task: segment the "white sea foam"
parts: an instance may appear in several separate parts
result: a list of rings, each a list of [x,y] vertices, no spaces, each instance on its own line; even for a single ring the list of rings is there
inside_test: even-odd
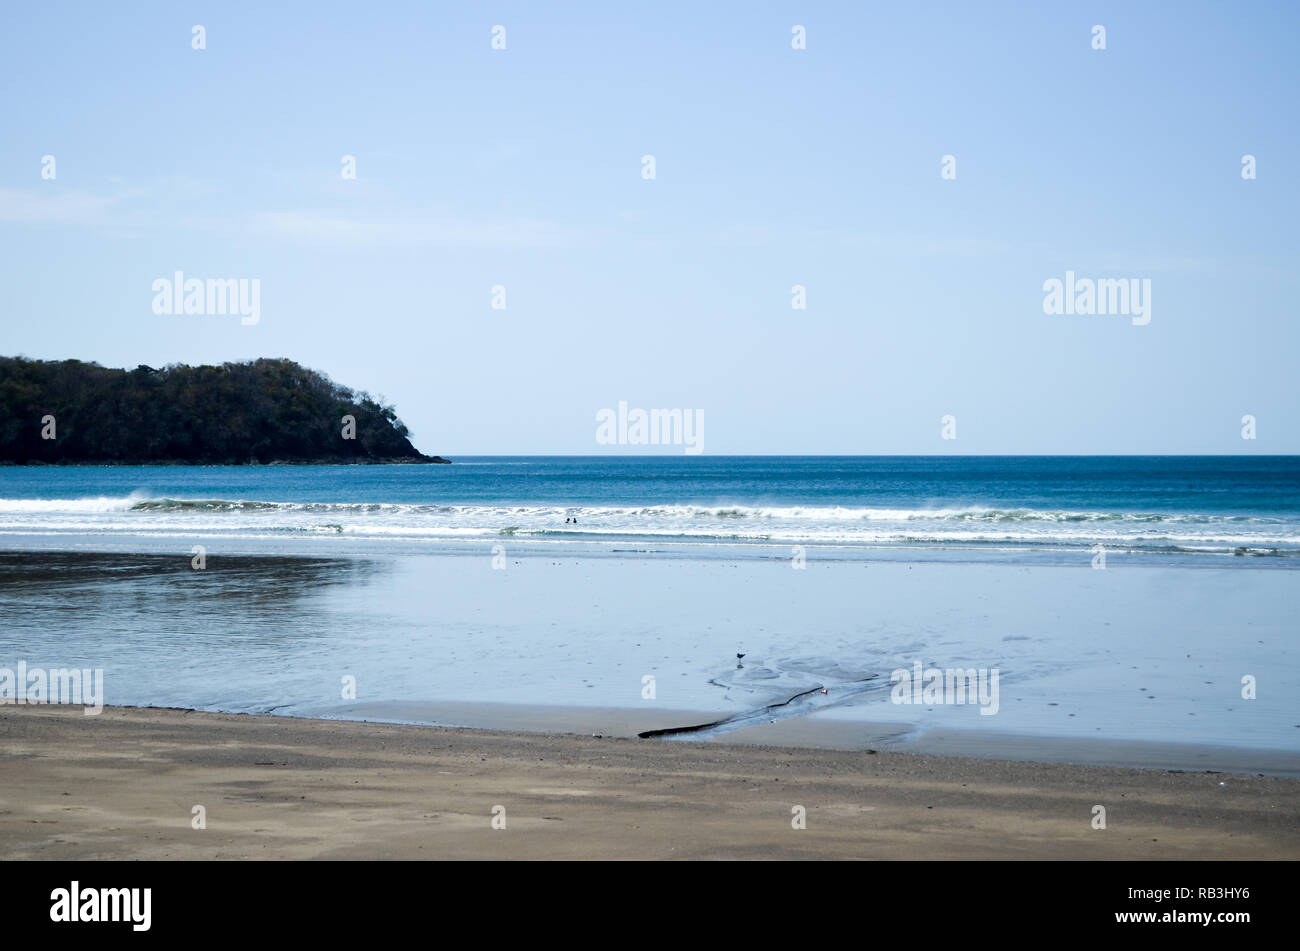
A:
[[[107,497],[69,499],[0,499],[0,516],[15,514],[61,514],[123,512],[128,510],[140,500],[135,496],[117,498]]]
[[[188,535],[196,533],[242,537],[329,536],[399,540],[497,538],[543,539],[554,543],[605,538],[768,544],[823,544],[849,546],[921,546],[1106,547],[1217,553],[1249,548],[1252,553],[1300,553],[1300,519],[1243,515],[1019,509],[981,507],[903,508],[824,506],[663,505],[611,506],[421,504],[384,502],[306,502],[245,499],[148,497],[137,493],[128,496],[67,499],[0,499],[0,534]]]

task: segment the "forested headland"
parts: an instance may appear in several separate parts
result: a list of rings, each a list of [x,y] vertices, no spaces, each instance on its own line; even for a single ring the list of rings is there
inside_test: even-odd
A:
[[[43,361],[0,356],[0,462],[24,464],[225,464],[447,462],[418,452],[393,407],[287,359],[265,359],[212,366],[171,365],[158,369],[142,365],[128,371],[75,360]]]

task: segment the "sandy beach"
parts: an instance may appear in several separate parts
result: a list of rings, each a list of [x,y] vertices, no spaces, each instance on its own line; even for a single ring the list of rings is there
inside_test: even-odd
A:
[[[114,707],[91,718],[74,708],[0,707],[0,854],[11,859],[1018,859],[1300,859],[1300,780],[1280,777],[1021,762],[898,753],[648,741],[615,736],[535,734]],[[1095,805],[1106,808],[1106,829],[1092,828]],[[803,806],[807,828],[792,828],[795,806]],[[505,807],[505,829],[491,827],[496,806]],[[204,809],[206,829],[192,828],[196,804]]]

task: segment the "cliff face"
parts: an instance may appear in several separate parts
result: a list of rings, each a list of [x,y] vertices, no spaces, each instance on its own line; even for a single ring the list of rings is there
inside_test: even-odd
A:
[[[128,371],[75,361],[40,361],[0,357],[0,463],[175,463],[202,464],[384,462],[446,462],[417,452],[393,409],[285,358],[210,366],[173,365],[159,370],[144,366]]]

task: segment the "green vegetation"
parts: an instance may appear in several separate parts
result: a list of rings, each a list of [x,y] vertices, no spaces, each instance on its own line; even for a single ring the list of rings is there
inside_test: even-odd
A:
[[[159,370],[144,366],[128,371],[74,360],[44,361],[0,357],[0,463],[179,463],[200,464],[386,462],[443,462],[417,452],[392,408],[285,358],[210,366],[171,365]],[[355,438],[343,438],[345,415],[355,418]]]

